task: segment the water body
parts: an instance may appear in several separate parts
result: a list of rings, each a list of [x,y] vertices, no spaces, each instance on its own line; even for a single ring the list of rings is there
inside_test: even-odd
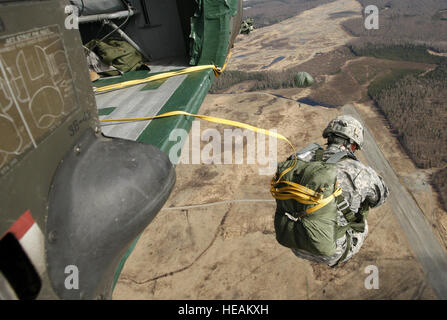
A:
[[[271,93],[273,96],[284,99],[294,101],[298,103],[301,103],[312,106],[320,106],[328,108],[337,108],[337,106],[329,104],[316,101],[308,97],[306,97],[299,99],[295,100],[278,94],[275,94]]]
[[[284,57],[286,56],[281,56],[276,58],[270,63],[271,64],[262,67],[261,69],[266,69],[273,65],[274,64],[286,58]]]
[[[284,99],[292,101],[299,103],[301,103],[312,106],[321,106],[327,108],[337,108],[338,106],[325,103],[321,102],[319,102],[308,97],[306,97],[299,99],[296,100],[285,96],[273,93],[267,93],[270,95],[274,96],[278,98]],[[229,95],[238,94],[234,92],[229,92],[227,93],[219,93],[221,94],[225,94]]]
[[[316,101],[308,97],[303,97],[305,98],[298,99],[297,102],[306,104],[312,106],[322,106],[328,108],[337,108],[337,106],[321,102]]]
[[[331,13],[330,15],[331,19],[341,18],[350,16],[359,14],[358,12],[352,11],[342,11],[340,12]]]

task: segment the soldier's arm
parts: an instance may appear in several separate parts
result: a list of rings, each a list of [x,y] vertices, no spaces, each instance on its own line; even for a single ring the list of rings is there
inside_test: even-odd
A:
[[[383,204],[387,199],[389,194],[389,190],[382,177],[375,172],[372,168],[365,166],[365,167],[356,178],[356,184],[360,185],[363,191],[364,198],[362,202],[366,200],[371,208],[377,207]]]

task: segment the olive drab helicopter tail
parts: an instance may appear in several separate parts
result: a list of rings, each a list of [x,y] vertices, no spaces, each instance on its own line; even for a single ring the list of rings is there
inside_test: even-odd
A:
[[[175,183],[175,163],[171,163],[167,153],[174,142],[169,141],[169,132],[176,128],[191,129],[192,118],[180,117],[120,125],[112,124],[101,126],[99,120],[159,115],[181,105],[184,112],[197,113],[219,69],[223,67],[236,36],[239,32],[242,14],[242,0],[183,1],[121,0],[50,0],[46,1],[10,1],[0,3],[0,299],[110,299],[120,272],[144,228],[153,220],[168,198]],[[201,65],[211,65],[216,67],[104,92],[99,88]]]

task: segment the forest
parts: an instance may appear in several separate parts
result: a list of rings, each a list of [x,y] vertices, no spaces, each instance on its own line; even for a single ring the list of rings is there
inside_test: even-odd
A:
[[[371,5],[376,5],[379,10],[379,30],[367,30],[364,26],[364,19],[358,18],[348,20],[343,23],[343,27],[350,33],[358,38],[354,43],[397,44],[395,43],[405,44],[407,43],[424,45],[437,51],[447,51],[447,2],[442,0],[358,0],[364,7]]]
[[[210,90],[210,93],[219,93],[227,89],[236,84],[247,81],[252,81],[249,91],[255,91],[267,89],[274,89],[285,88],[294,86],[293,79],[295,73],[289,69],[284,72],[272,71],[266,71],[250,72],[234,70],[228,70],[221,76],[215,80]]]
[[[421,168],[441,168],[432,174],[432,183],[439,192],[443,205],[447,208],[447,132],[446,128],[447,120],[447,62],[444,61],[434,70],[424,75],[418,74],[417,72],[409,73],[392,74],[375,80],[368,86],[368,93],[394,129],[402,145],[417,166]]]
[[[447,94],[447,65],[441,65],[425,75],[407,75],[397,80],[384,77],[373,82],[369,87],[368,93],[375,101],[395,130],[400,141],[418,167],[423,168],[441,167],[447,164],[447,132],[446,128],[447,114],[446,104]]]
[[[447,209],[447,60],[445,52],[447,52],[447,2],[443,0],[374,0],[358,0],[364,7],[373,3],[379,8],[380,30],[368,30],[362,27],[363,19],[352,19],[345,22],[343,28],[358,38],[349,45],[352,52],[358,56],[370,56],[383,59],[412,61],[437,64],[434,70],[425,74],[419,74],[415,72],[407,72],[393,73],[375,80],[368,86],[368,93],[379,109],[385,116],[395,131],[402,145],[417,166],[421,168],[431,168],[435,169],[432,175],[432,184],[438,191],[445,209]]]

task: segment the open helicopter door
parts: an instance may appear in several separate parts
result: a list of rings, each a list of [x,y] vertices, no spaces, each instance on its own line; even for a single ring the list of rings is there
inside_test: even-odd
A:
[[[155,216],[167,199],[175,183],[175,171],[167,155],[154,146],[121,139],[106,138],[101,133],[95,102],[83,48],[78,30],[65,28],[65,11],[68,1],[47,0],[43,1],[16,1],[0,2],[0,289],[0,297],[16,297],[24,299],[81,299],[110,298],[113,285],[113,277],[124,252]]]

